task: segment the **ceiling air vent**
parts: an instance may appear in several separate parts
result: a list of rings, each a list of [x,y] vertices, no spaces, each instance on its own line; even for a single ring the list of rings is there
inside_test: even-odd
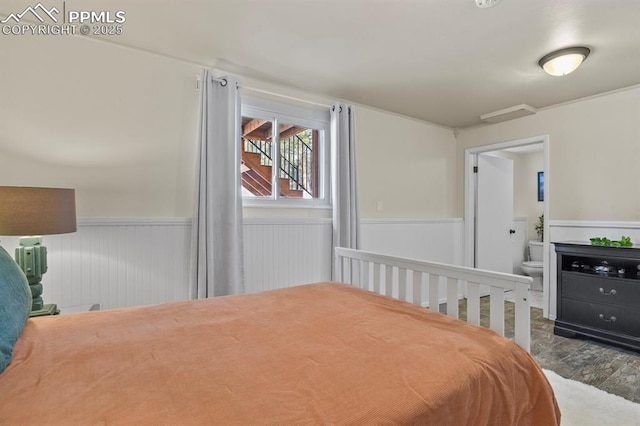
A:
[[[481,115],[480,118],[483,121],[490,123],[497,123],[535,114],[537,111],[536,109],[528,105],[524,104],[519,105],[507,108],[497,111]]]

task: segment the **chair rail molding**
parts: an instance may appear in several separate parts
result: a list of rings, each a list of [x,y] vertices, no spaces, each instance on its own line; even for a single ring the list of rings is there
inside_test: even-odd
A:
[[[581,228],[617,228],[636,229],[640,229],[640,222],[630,221],[631,222],[615,221],[584,221],[562,220],[549,220],[549,227]]]

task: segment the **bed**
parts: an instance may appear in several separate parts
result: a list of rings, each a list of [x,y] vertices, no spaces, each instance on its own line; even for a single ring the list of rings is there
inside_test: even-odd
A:
[[[491,331],[380,293],[418,295],[429,274],[420,264],[381,267],[383,258],[367,263],[362,252],[339,251],[335,271],[346,282],[357,276],[358,283],[318,283],[259,293],[100,312],[44,317],[29,320],[15,345],[11,362],[0,376],[0,424],[367,424],[510,425],[515,424],[558,425],[560,416],[553,392],[540,368],[522,346]],[[407,292],[393,285],[404,282],[415,288]],[[436,269],[448,284],[456,280]]]

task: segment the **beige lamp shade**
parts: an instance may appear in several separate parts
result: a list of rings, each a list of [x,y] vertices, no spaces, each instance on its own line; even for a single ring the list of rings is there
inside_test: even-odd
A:
[[[11,236],[49,235],[75,232],[77,228],[76,222],[75,191],[71,189],[27,187],[0,186],[0,235]]]

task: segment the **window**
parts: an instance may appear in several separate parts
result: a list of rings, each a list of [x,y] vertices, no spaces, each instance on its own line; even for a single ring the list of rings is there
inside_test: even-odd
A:
[[[243,200],[246,205],[271,205],[309,207],[329,205],[329,141],[329,110],[320,110],[250,99],[244,102],[242,106],[241,135],[241,161]]]

